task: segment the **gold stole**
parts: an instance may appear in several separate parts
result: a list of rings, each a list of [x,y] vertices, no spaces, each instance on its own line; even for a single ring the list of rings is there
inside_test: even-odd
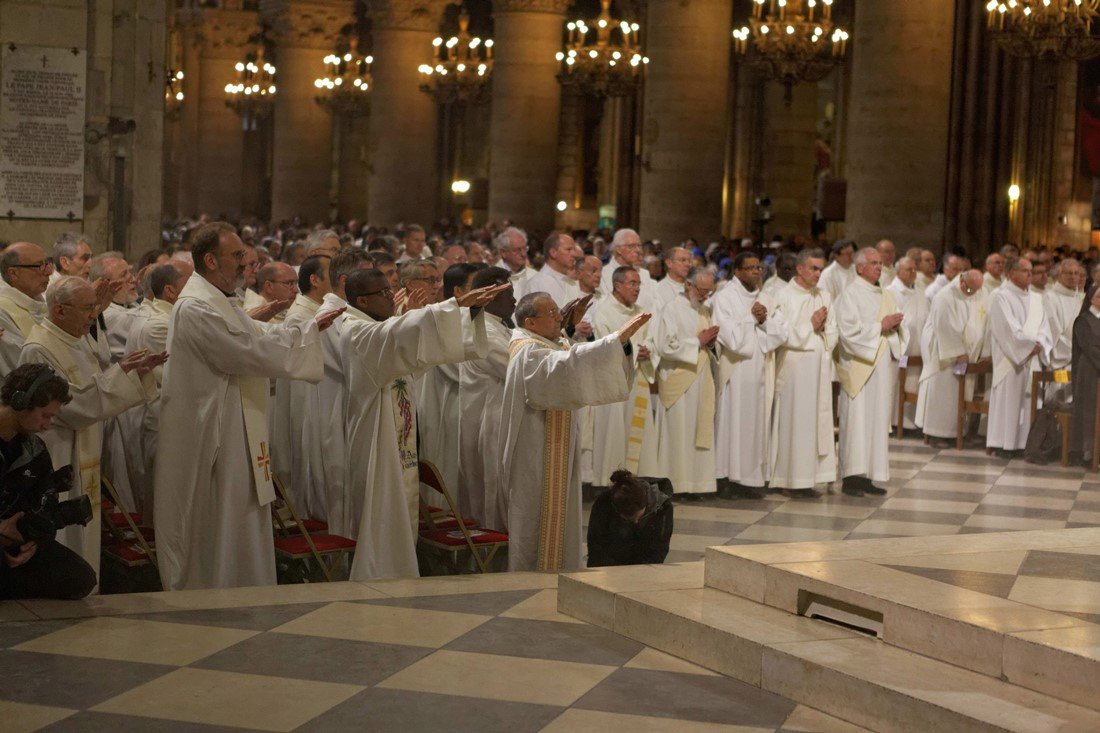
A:
[[[1027,316],[1023,329],[1024,336],[1031,340],[1037,340],[1042,323],[1044,312],[1042,297],[1028,290],[1029,299]],[[1010,359],[1006,356],[994,364],[992,380],[992,386],[997,386],[1014,369]],[[1035,357],[1029,357],[1027,361],[1029,371],[1038,371],[1039,366]],[[1025,394],[1031,394],[1030,379],[1026,383]]]
[[[691,367],[677,367],[666,377],[662,379],[660,397],[661,403],[666,410],[672,407],[691,387],[698,379],[702,379],[703,383],[700,389],[694,440],[696,449],[708,449],[713,447],[714,436],[715,398],[715,390],[711,359],[708,350],[700,346],[695,365]],[[711,327],[712,322],[709,313],[704,309],[694,309],[698,317],[697,333]]]
[[[836,366],[839,382],[850,399],[854,399],[870,378],[877,362],[887,344],[887,337],[883,336],[879,340],[879,344],[873,360],[869,363],[854,357],[849,365],[845,366],[843,361],[838,360]],[[883,290],[881,294],[880,307],[877,317],[879,324],[885,317],[897,311],[896,304],[891,294]]]
[[[236,383],[240,391],[243,419],[251,461],[250,465],[256,494],[260,505],[265,506],[275,500],[267,423],[267,410],[270,391],[270,380],[265,377],[246,375],[228,375],[229,384]],[[228,328],[237,327],[242,328],[251,327],[256,335],[262,334],[262,328],[244,313],[248,326],[243,323],[238,315],[239,310],[221,292],[211,293],[215,288],[200,277],[193,276],[184,287],[179,299],[191,298],[202,301],[213,307],[226,322]]]
[[[25,338],[36,324],[35,320],[29,312],[20,305],[10,298],[4,296],[0,296],[0,309],[7,313]]]
[[[572,410],[546,410],[543,473],[543,488],[537,562],[536,569],[540,571],[558,570],[563,567],[566,509],[571,452],[570,447]],[[515,358],[524,347],[532,344],[546,348],[565,350],[563,346],[541,339],[526,338],[512,341],[509,348],[510,360]]]

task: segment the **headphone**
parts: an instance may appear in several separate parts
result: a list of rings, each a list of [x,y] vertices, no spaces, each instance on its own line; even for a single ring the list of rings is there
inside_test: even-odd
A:
[[[15,391],[11,396],[10,407],[17,411],[22,411],[30,408],[32,399],[37,389],[48,380],[56,376],[55,372],[47,365],[43,365],[43,369],[26,390]]]

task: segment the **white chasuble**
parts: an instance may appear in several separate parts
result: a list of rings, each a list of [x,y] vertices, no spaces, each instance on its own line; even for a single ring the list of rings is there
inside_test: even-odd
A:
[[[837,370],[842,387],[838,402],[840,431],[839,440],[839,473],[840,477],[865,476],[873,481],[889,481],[889,462],[888,455],[891,416],[894,406],[890,400],[894,396],[897,380],[898,361],[907,351],[909,334],[904,322],[884,336],[881,331],[881,323],[884,318],[899,311],[891,291],[857,278],[841,295],[835,304],[839,342]]]
[[[660,393],[656,406],[658,445],[656,475],[669,478],[676,493],[713,493],[716,489],[714,454],[715,393],[714,358],[711,352],[699,344],[698,333],[711,326],[711,313],[705,306],[692,304],[686,295],[680,295],[664,306],[657,315],[652,337],[659,366]]]
[[[899,310],[905,316],[901,327],[907,331],[908,344],[906,352],[906,356],[921,356],[921,336],[929,311],[929,300],[914,288],[907,287],[901,280],[895,279],[883,289],[891,294]],[[907,369],[905,388],[907,392],[916,394],[919,388],[921,369],[914,367]],[[914,420],[916,408],[915,404],[906,404],[904,412],[904,425],[906,429],[912,429],[916,427]],[[896,410],[898,385],[890,403],[894,406],[890,424],[895,427],[897,418]]]
[[[276,582],[270,503],[274,498],[266,415],[270,378],[321,379],[322,359],[316,322],[285,326],[256,323],[231,298],[197,274],[189,279],[173,309],[168,334],[169,361],[165,364],[154,486],[158,565],[165,590],[271,585]]]
[[[625,469],[642,476],[654,476],[657,469],[658,436],[654,416],[650,386],[654,383],[657,357],[654,352],[650,324],[645,324],[631,339],[635,370],[631,395],[625,401],[593,407],[591,411],[593,432],[592,456],[593,470],[592,483],[597,486],[610,486],[610,475],[616,470]],[[612,296],[600,301],[591,313],[594,337],[598,339],[613,334],[629,320],[644,311],[638,304],[628,307]],[[651,352],[648,360],[639,360],[638,353],[643,345]]]
[[[139,438],[136,445],[128,445],[138,463],[131,465],[131,475],[136,477],[135,483],[139,488],[135,496],[142,519],[146,525],[151,526],[154,520],[154,500],[153,482],[157,440],[159,435],[160,394],[163,384],[164,364],[155,368],[152,373],[158,390],[156,398],[148,403],[137,408],[140,421]],[[131,330],[126,347],[127,353],[144,349],[152,353],[159,353],[167,350],[167,341],[172,305],[164,300],[155,300],[148,304],[148,314]]]
[[[827,265],[820,277],[818,288],[825,290],[829,294],[830,300],[835,301],[843,290],[852,284],[857,277],[854,265],[850,265],[846,268],[840,266],[838,262],[834,261]]]
[[[0,379],[4,378],[19,364],[20,354],[26,337],[32,328],[44,318],[46,313],[46,304],[41,298],[33,299],[5,282],[0,281],[0,327],[4,330],[0,342]]]
[[[518,328],[513,333],[502,404],[499,483],[498,495],[507,519],[510,570],[575,570],[582,566],[581,482],[578,410],[587,405],[609,404],[627,399],[632,386],[634,368],[616,334],[569,348]]]
[[[156,396],[156,388],[152,374],[140,379],[135,372],[125,373],[115,364],[103,370],[88,339],[72,337],[47,319],[32,327],[26,338],[19,363],[46,363],[69,381],[72,401],[63,406],[53,421],[51,429],[40,434],[48,449],[55,469],[72,464],[74,477],[73,493],[68,498],[74,498],[81,493],[89,495],[94,517],[86,527],[71,526],[58,533],[58,540],[82,556],[99,573],[101,523],[100,516],[100,483],[104,428],[104,421]]]
[[[735,277],[723,290],[711,299],[712,322],[719,327],[717,342],[719,346],[718,366],[715,446],[716,478],[727,478],[732,482],[751,487],[763,487],[769,479],[769,439],[775,379],[775,352],[788,338],[788,327],[785,317],[777,311],[775,299],[760,290],[750,291]],[[750,309],[758,301],[768,310],[765,321],[759,324]]]
[[[992,388],[989,394],[989,416],[986,447],[1008,450],[1020,450],[1024,448],[1031,423],[1030,412],[1031,373],[1040,369],[1040,360],[1045,358],[1053,345],[1053,339],[1044,311],[1042,297],[1039,293],[1021,289],[1006,278],[1003,284],[994,291],[989,303],[988,334],[993,360]],[[1039,355],[1031,355],[1037,343],[1042,347]]]
[[[466,361],[459,365],[460,377],[459,403],[460,407],[459,441],[460,446],[459,495],[460,509],[463,515],[477,520],[481,526],[496,530],[505,527],[507,519],[500,511],[497,495],[498,482],[496,478],[500,470],[500,445],[501,407],[509,356],[509,345],[512,332],[499,317],[486,312],[484,316],[489,353],[483,358]]]
[[[459,429],[460,412],[459,363],[450,363],[435,366],[426,371],[418,380],[419,391],[416,398],[420,459],[430,461],[437,468],[454,500],[461,504],[460,466]],[[424,496],[435,505],[442,501],[437,492],[432,491]]]
[[[488,349],[483,317],[470,318],[468,309],[460,308],[454,298],[381,321],[349,306],[341,327],[340,346],[346,398],[346,424],[345,513],[355,520],[351,535],[358,543],[350,574],[352,580],[419,576],[416,555],[419,492],[416,440],[416,409],[414,389],[408,375],[436,365],[483,357]],[[358,506],[359,516],[349,515]]]
[[[1054,370],[1069,369],[1072,355],[1072,333],[1074,321],[1081,311],[1084,293],[1067,288],[1059,282],[1050,287],[1043,294],[1045,311],[1054,344],[1050,352],[1048,360],[1049,367]]]
[[[657,312],[666,305],[684,294],[685,290],[685,282],[675,282],[671,277],[667,276],[653,284],[651,301],[649,305],[653,310],[655,317]]]
[[[779,293],[777,309],[788,322],[788,337],[777,353],[776,368],[777,372],[770,447],[772,488],[811,489],[817,484],[834,482],[836,478],[836,463],[832,408],[832,353],[837,341],[837,325],[829,294],[820,288],[805,289],[793,280]],[[823,331],[815,332],[810,318],[821,306],[828,309]]]
[[[926,435],[941,438],[955,438],[957,430],[958,380],[953,371],[958,357],[966,355],[972,363],[980,357],[984,339],[985,314],[984,301],[979,292],[968,296],[962,292],[958,277],[937,294],[930,305],[930,312],[921,335],[922,368],[914,422]],[[968,394],[973,392],[973,384],[968,384]]]
[[[318,386],[319,424],[326,511],[330,532],[347,537],[354,537],[353,527],[357,526],[362,503],[356,502],[353,508],[346,505],[350,500],[346,486],[346,401],[342,360],[340,354],[340,339],[346,315],[341,314],[321,335],[324,359],[324,375]],[[346,301],[334,292],[324,296],[318,315],[348,307]]]

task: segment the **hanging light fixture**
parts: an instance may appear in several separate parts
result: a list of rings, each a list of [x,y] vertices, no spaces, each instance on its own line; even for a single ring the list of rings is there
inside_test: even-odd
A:
[[[358,51],[358,42],[354,41],[350,48],[339,49],[335,52],[324,57],[325,74],[313,82],[319,93],[315,96],[315,101],[333,114],[353,116],[360,116],[369,112],[369,93],[372,81],[371,70],[374,56],[361,56]]]
[[[1098,13],[1099,0],[990,0],[986,5],[989,27],[996,42],[1005,52],[1013,56],[1054,60],[1083,61],[1100,55],[1100,41],[1091,34],[1091,23]]]
[[[607,97],[625,96],[633,92],[642,81],[642,73],[650,59],[641,52],[639,23],[612,19],[610,12],[610,0],[601,0],[601,11],[592,28],[584,18],[568,22],[566,26],[568,36],[564,50],[557,53],[555,58],[562,65],[557,77],[563,86],[572,86],[589,95]]]
[[[473,36],[468,32],[469,17],[464,8],[459,16],[459,33],[446,40],[437,36],[433,41],[432,62],[419,65],[422,81],[420,89],[434,97],[441,104],[480,104],[488,100],[490,92],[490,81],[493,65],[493,40]]]
[[[263,42],[256,49],[235,65],[238,78],[236,83],[230,83],[225,86],[226,104],[242,118],[246,127],[254,128],[256,122],[269,116],[273,109],[276,90],[276,67],[265,59]]]
[[[174,120],[179,117],[185,96],[183,88],[184,71],[170,68],[166,70],[165,79],[165,112],[167,119]]]
[[[798,83],[819,81],[844,60],[849,33],[832,22],[833,0],[753,0],[753,11],[747,25],[732,32],[737,52],[768,78],[782,83],[785,88],[784,102],[791,104],[793,86]]]

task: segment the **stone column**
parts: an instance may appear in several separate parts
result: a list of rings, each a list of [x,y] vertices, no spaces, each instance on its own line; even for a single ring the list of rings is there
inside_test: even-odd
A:
[[[342,26],[354,20],[352,2],[348,0],[276,0],[262,4],[262,15],[271,25],[276,46],[277,89],[273,118],[272,175],[272,220],[277,221],[298,216],[311,223],[328,220],[330,210],[329,192],[332,166],[332,116],[314,101],[317,91],[314,82],[324,71],[323,58],[334,49]]]
[[[550,231],[555,221],[555,193],[558,170],[559,115],[561,104],[561,89],[556,77],[559,67],[554,55],[561,50],[564,13],[571,0],[498,0],[494,4],[494,46],[495,60],[493,72],[490,150],[489,219],[498,221],[505,217],[532,233]]]
[[[704,241],[721,235],[723,186],[730,66],[731,0],[649,0],[646,21],[641,31],[650,60],[645,86],[639,232],[643,239],[658,239],[666,246],[677,244],[690,235]]]
[[[433,38],[437,36],[445,0],[376,0],[369,4],[373,25],[373,82],[369,128],[370,179],[367,220],[373,226],[391,226],[401,222],[431,224],[437,216],[439,197],[437,146],[438,110],[432,97],[419,90],[420,74],[417,68],[431,55]]]
[[[886,237],[892,239],[900,251],[913,246],[939,245],[943,239],[955,9],[955,0],[927,0],[918,3],[878,2],[857,2],[851,44],[851,82],[846,154],[848,184],[845,235],[864,246]]]

